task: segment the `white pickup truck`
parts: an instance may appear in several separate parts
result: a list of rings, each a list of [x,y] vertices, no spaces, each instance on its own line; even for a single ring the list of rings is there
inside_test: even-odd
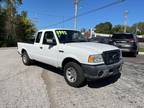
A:
[[[66,29],[46,29],[44,30],[40,30],[37,32],[35,40],[33,44],[27,43],[18,42],[18,51],[20,55],[21,53],[23,63],[26,65],[30,65],[34,60],[37,61],[51,65],[55,67],[60,68],[64,71],[64,77],[66,81],[69,85],[74,87],[78,87],[82,85],[86,79],[98,79],[115,75],[119,74],[122,68],[123,61],[121,52],[119,48],[109,45],[91,42],[86,41],[86,40],[81,34],[79,31],[72,30]]]

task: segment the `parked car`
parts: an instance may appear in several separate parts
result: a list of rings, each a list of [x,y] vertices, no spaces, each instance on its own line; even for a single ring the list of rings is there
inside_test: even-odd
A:
[[[105,44],[109,44],[110,38],[111,37],[98,36],[94,37],[93,36],[90,40],[89,38],[89,41],[94,42],[102,43]]]
[[[97,43],[89,42],[86,41],[79,31],[72,30],[66,29],[45,29],[47,30],[42,30],[38,31],[36,38],[34,42],[35,43],[26,43],[18,42],[18,51],[20,55],[21,53],[23,63],[26,65],[30,65],[33,60],[34,60],[54,66],[58,68],[61,68],[64,72],[64,77],[66,81],[70,86],[77,87],[82,86],[86,79],[98,79],[116,75],[119,74],[122,68],[122,62],[123,64],[122,55],[120,49],[114,46]]]
[[[138,41],[136,35],[129,33],[115,33],[117,34],[113,34],[111,39],[110,44],[114,45],[118,47],[123,51],[121,52],[127,52],[131,54],[132,56],[136,57],[138,55],[139,49]]]

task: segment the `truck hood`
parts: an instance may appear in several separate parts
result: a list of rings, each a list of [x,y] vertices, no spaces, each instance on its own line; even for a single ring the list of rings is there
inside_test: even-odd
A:
[[[98,43],[90,42],[82,42],[78,43],[67,43],[66,45],[70,47],[77,48],[80,50],[88,51],[92,53],[101,53],[105,51],[115,50],[118,49],[117,47],[110,45]]]

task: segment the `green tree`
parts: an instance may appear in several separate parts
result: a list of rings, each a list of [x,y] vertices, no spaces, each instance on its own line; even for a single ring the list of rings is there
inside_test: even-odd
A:
[[[134,24],[130,27],[129,27],[128,31],[131,33],[134,33],[140,35],[144,35],[144,22],[139,22]]]
[[[32,34],[34,33],[36,29],[35,29],[34,25],[30,19],[29,20],[26,12],[22,12],[21,14],[18,14],[17,9],[18,6],[21,5],[23,0],[0,0],[0,39],[1,43],[0,41],[0,46],[7,46],[16,45],[16,41],[20,40],[21,41],[25,40],[27,38]],[[3,42],[2,40],[3,37]],[[5,36],[5,40],[4,38]]]
[[[132,25],[135,26],[136,30],[137,33],[141,35],[144,35],[144,22],[139,22],[139,23]]]
[[[112,29],[112,23],[110,22],[103,22],[105,23],[101,23],[97,25],[96,24],[95,30],[96,28],[95,32],[98,33],[103,33],[110,34]]]
[[[27,12],[23,11],[22,12],[22,13],[16,16],[17,23],[16,24],[16,31],[17,41],[23,41],[27,39],[33,35],[35,33],[36,29],[34,25],[30,19],[28,19],[27,14]]]
[[[10,40],[14,40],[16,35],[15,30],[15,17],[17,13],[17,6],[21,5],[22,4],[22,0],[0,0],[0,4],[2,4],[0,6],[1,10],[4,9],[6,14],[6,17],[4,23],[5,21],[5,30],[7,33],[6,32],[7,36],[6,37]]]
[[[6,28],[8,32],[9,37],[13,39],[14,39],[16,35],[15,28],[15,17],[17,13],[17,11],[16,7],[22,4],[22,0],[6,0],[7,4],[6,2],[7,6],[7,10],[6,8],[7,12],[7,19]]]
[[[124,26],[120,25],[115,25],[112,29],[112,33],[122,33],[124,30]]]
[[[1,10],[0,13],[0,40],[4,40],[6,32],[5,29],[5,24],[6,14],[5,10]]]

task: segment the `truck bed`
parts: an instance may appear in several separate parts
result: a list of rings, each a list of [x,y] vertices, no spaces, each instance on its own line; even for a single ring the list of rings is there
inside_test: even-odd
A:
[[[27,50],[27,52],[31,54],[31,52],[32,52],[34,47],[34,43],[30,42],[29,43],[27,42],[19,42],[17,43],[18,47],[18,51],[20,55],[21,54],[23,49]]]
[[[23,43],[34,44],[34,40],[36,39],[27,39],[27,40],[20,42]]]

